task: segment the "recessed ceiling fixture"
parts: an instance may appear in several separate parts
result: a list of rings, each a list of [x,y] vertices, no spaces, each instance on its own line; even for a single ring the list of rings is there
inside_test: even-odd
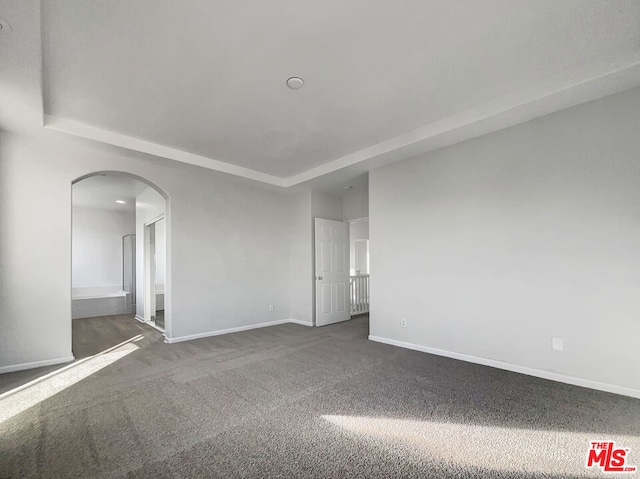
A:
[[[122,200],[116,200],[116,203],[121,204],[126,204],[126,201]]]
[[[350,190],[354,187],[350,185],[346,186],[343,188],[346,190]]]
[[[2,18],[0,18],[0,35],[4,35],[9,34],[12,30],[12,28],[8,21]]]
[[[286,82],[288,87],[295,90],[301,88],[304,84],[304,82],[302,78],[298,77],[291,77]]]

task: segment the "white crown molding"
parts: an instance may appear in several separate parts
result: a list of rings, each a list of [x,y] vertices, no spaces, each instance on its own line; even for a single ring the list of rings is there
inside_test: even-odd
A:
[[[122,134],[100,128],[73,120],[45,114],[43,119],[45,128],[64,133],[135,151],[194,165],[276,186],[287,187],[285,179],[239,166],[162,145]]]
[[[362,170],[369,170],[404,159],[427,153],[431,151],[519,124],[584,103],[639,86],[640,82],[640,56],[622,52],[617,56],[608,57],[596,65],[588,64],[544,79],[528,87],[511,93],[360,150],[288,178],[283,178],[111,131],[68,119],[44,114],[44,126],[49,129],[116,146],[226,173],[275,186],[286,188],[297,185],[357,164]]]
[[[293,186],[353,165],[366,165],[371,169],[428,152],[513,126],[584,103],[640,86],[640,57],[632,60],[607,59],[596,67],[590,65],[548,78],[529,87],[498,98],[363,149],[286,179],[288,186]]]

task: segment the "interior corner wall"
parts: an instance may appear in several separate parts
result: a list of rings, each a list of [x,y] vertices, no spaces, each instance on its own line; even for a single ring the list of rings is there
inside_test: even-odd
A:
[[[290,235],[289,278],[291,318],[309,325],[313,325],[315,321],[315,284],[314,273],[315,269],[314,248],[314,226],[316,217],[339,221],[343,220],[343,207],[341,198],[324,192],[309,190],[289,196],[292,207],[291,214]]]
[[[311,191],[311,210],[312,218],[322,218],[337,221],[343,221],[343,207],[342,198],[328,193],[317,191]]]
[[[0,371],[68,359],[71,353],[71,184],[73,180],[96,171],[120,171],[143,177],[168,194],[167,212],[172,220],[167,225],[167,237],[172,254],[167,269],[171,281],[173,338],[289,319],[289,214],[291,206],[289,195],[247,180],[180,163],[108,147],[39,128],[37,135],[24,136],[3,132],[0,140]],[[275,311],[269,312],[269,304],[275,305]]]
[[[640,397],[640,378],[636,369],[640,361],[640,252],[640,89],[634,89],[430,153],[426,156],[375,170],[370,175],[371,295],[371,336],[385,341],[524,368],[542,374],[552,373],[574,381]],[[564,339],[564,352],[552,350],[552,338]],[[401,327],[400,318],[407,319],[407,327]]]
[[[164,197],[151,187],[146,187],[136,198],[135,226],[136,240],[136,315],[140,318],[146,319],[145,312],[145,288],[144,281],[145,277],[144,266],[144,233],[145,223],[153,220],[166,213],[166,202]]]
[[[72,287],[77,288],[103,286],[122,286],[122,236],[135,233],[135,213],[102,208],[93,208],[73,205],[73,212]]]
[[[348,193],[343,197],[343,217],[344,221],[359,219],[368,218],[369,214],[369,191],[368,184],[364,187]]]
[[[306,191],[290,197],[292,206],[291,217],[289,286],[291,318],[312,325],[314,306],[312,302],[312,290],[314,285],[313,272],[313,242],[311,216],[311,191]]]

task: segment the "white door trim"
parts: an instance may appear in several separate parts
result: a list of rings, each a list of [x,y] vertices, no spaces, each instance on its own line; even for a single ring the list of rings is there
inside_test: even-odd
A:
[[[155,277],[155,265],[151,258],[150,237],[148,227],[156,223],[161,220],[165,219],[165,212],[148,221],[144,222],[143,230],[144,234],[143,245],[144,271],[143,285],[144,295],[144,322],[151,324],[155,327],[155,323],[152,322],[152,316],[155,316],[155,311],[156,307],[155,300],[155,288],[154,289],[154,294],[151,293],[152,284],[155,287],[155,281],[151,281],[151,277]],[[156,329],[162,330],[156,327]]]

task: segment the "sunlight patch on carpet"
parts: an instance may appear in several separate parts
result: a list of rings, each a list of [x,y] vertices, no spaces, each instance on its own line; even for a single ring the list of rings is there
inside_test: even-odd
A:
[[[585,463],[590,441],[602,439],[599,433],[516,428],[468,423],[438,422],[378,417],[325,415],[321,417],[330,423],[365,439],[390,441],[408,446],[420,453],[443,461],[471,467],[509,472],[520,472],[569,475],[573,477],[593,477],[598,475],[597,471],[586,470]],[[610,438],[640,453],[640,439],[633,436],[617,434]]]
[[[132,343],[144,337],[139,335],[101,353],[75,362],[64,368],[44,376],[16,389],[0,395],[0,423],[1,423],[32,407],[77,383],[135,351],[140,348]]]

